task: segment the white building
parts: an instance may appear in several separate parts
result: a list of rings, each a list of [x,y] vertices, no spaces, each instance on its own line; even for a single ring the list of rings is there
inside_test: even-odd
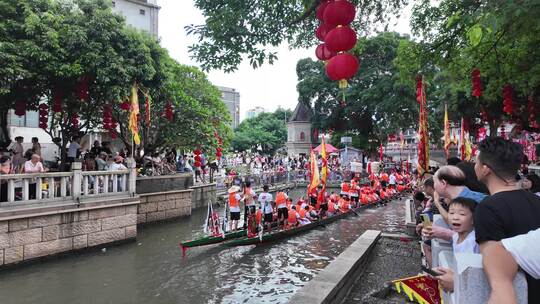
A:
[[[222,99],[226,106],[229,111],[232,120],[231,125],[232,128],[235,129],[237,128],[240,122],[240,93],[233,88],[223,87],[217,86],[222,95]]]
[[[256,107],[252,109],[251,109],[246,112],[246,119],[249,119],[254,118],[261,114],[265,112],[265,109],[261,107]]]
[[[289,156],[296,156],[302,154],[309,155],[311,145],[313,145],[312,138],[311,118],[312,114],[311,109],[306,105],[302,103],[298,103],[291,117],[287,123],[287,133],[288,137],[286,142],[287,152]]]
[[[121,15],[126,19],[126,23],[134,28],[148,32],[158,38],[158,15],[160,7],[157,4],[157,0],[113,0],[112,3],[113,11]]]

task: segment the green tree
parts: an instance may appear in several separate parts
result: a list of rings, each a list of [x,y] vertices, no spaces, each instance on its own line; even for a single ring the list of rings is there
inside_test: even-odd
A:
[[[528,114],[525,105],[529,96],[538,104],[538,93],[540,86],[540,52],[537,46],[540,41],[540,25],[537,20],[540,10],[537,1],[531,0],[515,2],[487,1],[460,1],[447,0],[434,3],[427,1],[421,1],[414,6],[411,24],[414,32],[421,38],[418,44],[409,48],[407,56],[402,58],[401,70],[406,77],[413,78],[416,73],[420,72],[427,75],[431,85],[445,86],[451,97],[449,101],[452,112],[458,114],[473,122],[479,121],[479,115],[482,109],[488,112],[492,134],[496,131],[496,127],[505,118],[523,122],[523,127],[528,128]],[[518,105],[518,111],[511,117],[502,114],[502,89],[507,83],[515,89],[515,100]],[[484,87],[483,96],[478,99],[471,96],[471,71],[477,67],[481,72]],[[410,64],[407,68],[407,59]]]
[[[190,52],[195,59],[201,63],[204,70],[215,69],[222,69],[226,71],[234,71],[246,56],[252,66],[257,67],[266,62],[271,63],[278,58],[273,48],[286,41],[291,47],[306,47],[316,45],[315,31],[319,22],[315,16],[316,8],[322,0],[285,0],[281,1],[265,0],[244,1],[226,0],[217,2],[213,0],[195,0],[195,6],[200,9],[205,17],[205,25],[188,25],[186,29],[188,33],[197,36],[199,42],[190,47]],[[392,15],[398,15],[401,8],[406,4],[406,0],[350,0],[357,6],[358,14],[352,25],[359,33],[366,34],[376,27],[387,26],[390,21]]]
[[[314,106],[313,127],[321,130],[345,133],[358,137],[355,141],[361,148],[367,147],[368,138],[375,138],[382,141],[386,140],[388,134],[397,132],[401,128],[415,127],[418,110],[413,87],[401,83],[394,60],[397,55],[397,50],[401,41],[407,41],[408,38],[395,33],[385,32],[371,38],[360,38],[353,52],[360,60],[361,66],[356,76],[349,81],[349,86],[345,91],[340,91],[336,83],[328,79],[325,72],[324,63],[307,59],[300,60],[297,65],[299,101]]]
[[[25,101],[27,109],[36,109],[39,103],[45,102],[52,108],[55,98],[61,100],[63,111],[56,112],[50,111],[50,122],[46,131],[51,137],[60,136],[55,142],[61,148],[62,158],[65,159],[66,146],[71,136],[100,130],[103,123],[103,113],[105,105],[110,105],[119,124],[120,135],[127,147],[131,149],[131,135],[126,128],[128,112],[119,109],[120,103],[128,97],[132,86],[137,85],[140,89],[140,99],[141,118],[145,113],[145,95],[150,96],[153,104],[152,119],[150,125],[140,118],[140,127],[144,151],[154,151],[157,147],[170,146],[187,149],[201,147],[210,150],[218,146],[213,134],[216,130],[226,146],[230,142],[231,130],[227,125],[228,115],[217,88],[210,84],[203,73],[194,68],[180,65],[171,58],[154,37],[127,27],[122,17],[112,12],[109,1],[103,0],[94,1],[88,0],[63,1],[51,0],[9,0],[0,3],[0,31],[3,35],[0,45],[0,57],[5,60],[0,63],[0,123],[6,135],[6,113],[19,101]],[[79,99],[77,87],[83,77],[88,78],[88,100]],[[161,113],[169,102],[175,112],[173,122],[166,121]],[[80,116],[80,125],[78,129],[72,127],[71,118],[75,115]]]
[[[278,109],[273,113],[260,113],[257,117],[245,120],[236,128],[232,142],[232,149],[239,151],[256,150],[260,147],[265,154],[272,154],[276,152],[276,150],[284,146],[287,139],[286,118],[292,115],[291,111],[282,109]]]

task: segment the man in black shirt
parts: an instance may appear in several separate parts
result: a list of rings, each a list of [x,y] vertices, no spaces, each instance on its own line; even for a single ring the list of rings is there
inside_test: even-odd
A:
[[[508,270],[506,265],[498,264],[496,259],[492,259],[497,241],[525,233],[540,227],[540,198],[534,194],[520,189],[515,178],[516,173],[520,167],[523,154],[521,145],[498,137],[489,137],[480,143],[475,169],[478,179],[486,185],[492,195],[487,197],[477,206],[474,216],[474,221],[476,240],[479,245],[484,264],[484,270],[491,286],[492,292],[489,303],[515,303],[515,295],[510,281],[501,279]],[[527,274],[528,296],[529,303],[540,303],[540,280],[536,280]]]

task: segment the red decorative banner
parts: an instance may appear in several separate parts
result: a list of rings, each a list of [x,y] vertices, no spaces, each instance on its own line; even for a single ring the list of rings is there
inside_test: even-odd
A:
[[[401,279],[393,281],[399,294],[402,291],[407,295],[410,301],[415,301],[421,304],[442,304],[441,292],[438,281],[426,275],[422,275],[413,277]]]

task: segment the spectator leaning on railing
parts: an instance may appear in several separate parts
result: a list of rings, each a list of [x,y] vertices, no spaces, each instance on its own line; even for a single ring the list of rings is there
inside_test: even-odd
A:
[[[510,264],[501,263],[499,242],[504,239],[527,233],[540,227],[540,197],[532,193],[519,188],[515,177],[520,167],[523,156],[523,151],[521,145],[498,137],[489,137],[480,143],[475,168],[478,179],[486,185],[491,195],[483,200],[478,206],[475,213],[474,221],[476,236],[476,240],[480,246],[480,250],[483,257],[484,271],[491,286],[492,292],[488,303],[516,303],[516,298],[511,281],[500,279],[516,269]],[[532,277],[525,269],[528,288],[528,303],[540,303],[540,280]],[[539,251],[534,251],[534,247],[530,246],[520,253],[525,258],[540,254]]]
[[[33,154],[30,160],[26,161],[24,165],[24,173],[42,173],[47,171],[40,160],[41,159],[39,155],[35,154]],[[36,197],[36,183],[34,182],[29,184],[29,199],[35,199]]]

